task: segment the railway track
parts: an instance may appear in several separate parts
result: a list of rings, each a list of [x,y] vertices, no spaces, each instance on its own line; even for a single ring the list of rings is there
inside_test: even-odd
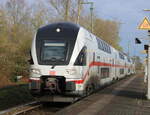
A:
[[[52,103],[48,102],[50,103],[33,102],[28,104],[26,104],[12,109],[6,110],[8,111],[3,112],[3,114],[0,113],[0,115],[49,115],[54,114],[62,110],[66,107],[73,104],[69,103]],[[129,79],[130,78],[126,78],[122,80],[121,80],[118,82],[116,82],[108,86],[104,87],[101,90],[100,88],[100,92],[104,92],[103,91],[105,92],[105,90],[110,88],[111,89],[118,86]],[[100,93],[98,97],[102,95]]]
[[[67,106],[71,104],[69,103],[58,103],[42,102],[34,102],[30,103],[16,107],[0,112],[0,115],[46,115],[53,114]]]
[[[27,112],[40,107],[43,105],[39,102],[35,101],[34,101],[23,105],[22,105],[8,109],[0,112],[0,115],[20,115]]]
[[[14,115],[19,115],[26,114],[31,111],[37,109],[38,109],[43,105],[41,104],[33,106],[32,106],[24,109],[13,114]]]

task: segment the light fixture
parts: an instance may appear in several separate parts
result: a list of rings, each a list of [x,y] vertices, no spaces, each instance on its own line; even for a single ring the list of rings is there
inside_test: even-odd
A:
[[[60,32],[61,31],[59,27],[58,29],[57,27],[56,32]]]

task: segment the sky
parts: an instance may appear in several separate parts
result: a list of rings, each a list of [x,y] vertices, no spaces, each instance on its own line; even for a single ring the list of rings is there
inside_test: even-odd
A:
[[[148,34],[147,30],[141,30],[137,29],[140,24],[143,20],[145,16],[149,18],[150,18],[150,12],[142,10],[145,9],[150,9],[150,0],[87,0],[94,2],[94,9],[98,16],[103,19],[114,20],[120,22],[120,26],[119,35],[121,39],[120,45],[123,47],[124,51],[124,52],[128,52],[128,43],[130,51],[129,52],[131,56],[136,55],[141,57],[145,57],[147,55],[139,53],[144,49],[144,44],[148,44],[148,40],[144,40],[146,37],[146,39],[148,38]],[[142,44],[135,44],[135,42],[134,42],[136,37],[141,38]]]

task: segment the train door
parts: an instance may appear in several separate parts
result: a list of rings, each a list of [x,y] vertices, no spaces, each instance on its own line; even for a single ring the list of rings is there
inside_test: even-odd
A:
[[[95,75],[92,74],[96,73],[94,72],[95,70],[95,66],[92,66],[91,71],[91,73],[94,77]],[[91,57],[93,63],[94,61],[95,63],[95,52],[92,53],[92,59]]]
[[[114,63],[113,68],[114,66],[114,74],[116,75],[114,75],[117,80],[118,75],[117,74],[117,62],[118,58],[117,60],[117,54],[115,53]]]
[[[88,69],[89,67],[89,74],[90,78],[92,76],[97,76],[96,73],[97,75],[96,66],[95,66],[91,63],[95,62],[95,58],[96,56],[95,52],[91,52],[90,55],[89,57],[88,55],[89,60],[88,58],[89,62],[88,65],[89,65]]]
[[[86,46],[84,52],[85,58],[85,62],[83,66],[82,67],[82,76],[85,77],[86,73],[88,76],[88,55],[89,55],[87,51],[87,47]]]
[[[100,79],[101,73],[101,67],[99,66],[97,66],[97,75]],[[100,62],[100,56],[97,56],[97,62]]]
[[[111,70],[111,75],[113,78],[114,80],[116,76],[115,75],[116,73],[114,72],[116,72],[114,67],[115,63],[115,59],[114,58],[111,59],[112,61],[111,65],[112,64],[111,68],[112,72]]]

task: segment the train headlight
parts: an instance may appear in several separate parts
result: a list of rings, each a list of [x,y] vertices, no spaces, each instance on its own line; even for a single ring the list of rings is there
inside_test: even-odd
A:
[[[37,74],[41,74],[40,70],[38,69],[32,68],[31,71],[31,73]]]
[[[56,32],[60,32],[61,30],[62,29],[58,28],[57,27]]]
[[[70,75],[75,75],[77,73],[76,69],[66,69],[66,73]]]

